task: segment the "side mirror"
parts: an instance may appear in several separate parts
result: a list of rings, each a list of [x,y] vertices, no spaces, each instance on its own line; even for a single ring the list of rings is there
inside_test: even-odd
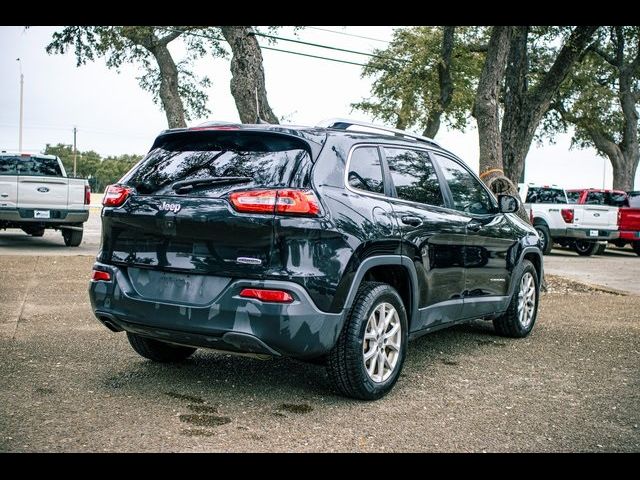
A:
[[[520,201],[515,196],[509,195],[498,195],[498,199],[499,209],[500,213],[514,213],[518,211],[520,206]]]

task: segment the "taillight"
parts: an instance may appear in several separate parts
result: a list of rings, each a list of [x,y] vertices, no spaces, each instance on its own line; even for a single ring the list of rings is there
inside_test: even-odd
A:
[[[532,207],[529,211],[529,216],[530,224],[533,225],[534,221],[533,210]]]
[[[105,206],[113,207],[117,207],[123,204],[128,197],[131,192],[131,188],[118,185],[110,185],[106,188],[102,204]]]
[[[566,223],[573,223],[574,217],[574,210],[572,209],[561,209],[561,215],[565,222]]]
[[[314,193],[310,190],[283,189],[273,190],[255,190],[236,192],[231,193],[229,198],[232,205],[239,212],[293,214],[317,216],[320,212],[320,208],[318,200]]]
[[[85,193],[84,204],[86,205],[90,205],[91,201],[91,190],[89,185],[85,185]]]
[[[111,276],[109,272],[97,270],[93,270],[92,275],[92,280],[95,281],[111,281]]]
[[[293,298],[289,292],[281,290],[260,289],[246,288],[240,292],[240,296],[246,298],[254,298],[264,302],[289,303],[293,302]]]

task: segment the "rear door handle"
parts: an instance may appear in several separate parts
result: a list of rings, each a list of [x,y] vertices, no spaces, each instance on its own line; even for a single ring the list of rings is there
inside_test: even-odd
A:
[[[476,220],[470,220],[472,221],[468,222],[466,227],[469,231],[473,232],[477,232],[482,229],[483,225],[482,223]]]
[[[413,216],[401,216],[401,221],[405,224],[414,226],[418,226],[422,224],[422,220],[420,218]]]

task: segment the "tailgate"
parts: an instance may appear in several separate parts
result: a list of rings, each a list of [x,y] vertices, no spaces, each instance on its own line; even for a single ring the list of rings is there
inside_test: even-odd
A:
[[[618,226],[618,208],[614,207],[595,205],[585,205],[579,206],[575,205],[575,226],[582,228],[594,228],[612,230],[617,230]]]
[[[68,188],[68,179],[61,177],[18,176],[18,182],[17,195],[19,208],[28,209],[54,209],[61,210],[67,208]]]

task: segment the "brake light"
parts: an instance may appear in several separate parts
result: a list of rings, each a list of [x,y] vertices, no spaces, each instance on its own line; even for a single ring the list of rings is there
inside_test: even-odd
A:
[[[229,198],[232,205],[238,212],[267,213],[296,214],[316,216],[320,214],[320,208],[318,200],[314,193],[310,190],[283,189],[275,190],[256,190],[236,192],[231,193]]]
[[[290,303],[294,300],[290,293],[286,291],[280,290],[258,289],[249,288],[245,288],[240,292],[240,296],[246,298],[254,298],[264,302],[286,303]]]
[[[111,276],[109,272],[97,270],[93,270],[92,275],[92,280],[95,281],[111,281]]]
[[[128,187],[126,187],[119,185],[109,185],[106,189],[102,203],[104,206],[115,207],[121,206],[123,204],[130,194],[132,189]]]
[[[90,205],[91,201],[91,190],[89,185],[85,185],[85,191],[84,204],[86,205]]]
[[[565,223],[573,223],[574,217],[574,210],[572,209],[561,209],[561,213],[563,220],[564,218]]]

